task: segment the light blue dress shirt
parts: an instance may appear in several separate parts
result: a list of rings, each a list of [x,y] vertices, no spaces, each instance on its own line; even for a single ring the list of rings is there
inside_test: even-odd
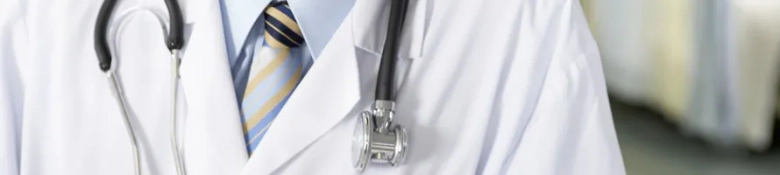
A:
[[[251,66],[256,51],[258,51],[263,45],[265,39],[263,34],[265,31],[264,15],[261,15],[256,22],[250,31],[243,45],[239,51],[235,61],[231,65],[231,73],[233,77],[233,81],[237,99],[240,103],[243,99],[244,93],[247,84]],[[313,63],[313,59],[308,51],[304,38],[304,42],[298,47],[290,49],[290,56],[293,58],[301,58],[303,64],[302,71],[303,69],[302,75],[306,74]]]
[[[231,68],[236,96],[239,103],[241,102],[249,74],[252,60],[256,51],[263,43],[264,22],[262,12],[272,0],[220,0],[221,9],[229,61]],[[305,71],[312,66],[315,59],[330,39],[335,31],[342,22],[354,4],[354,0],[287,0],[302,31],[305,42],[299,47],[291,50],[292,56],[305,58],[303,63]]]

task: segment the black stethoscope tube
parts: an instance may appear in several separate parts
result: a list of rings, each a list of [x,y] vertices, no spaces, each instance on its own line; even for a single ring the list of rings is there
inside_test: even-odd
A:
[[[97,17],[94,34],[94,46],[99,63],[100,70],[104,72],[110,80],[114,94],[120,107],[126,128],[132,145],[135,171],[135,175],[140,175],[141,171],[139,159],[138,145],[135,136],[135,134],[130,123],[126,105],[124,101],[125,98],[121,90],[121,84],[118,77],[112,69],[112,57],[107,38],[107,34],[110,18],[118,0],[104,0]],[[178,70],[179,61],[178,52],[184,46],[183,26],[183,18],[181,10],[176,0],[165,0],[170,19],[168,33],[165,44],[171,53],[172,67],[172,96],[171,100],[172,104],[172,124],[171,141],[177,174],[182,175],[186,174],[184,171],[183,165],[179,158],[178,147],[176,141],[176,108],[177,100]]]
[[[170,25],[169,34],[167,39],[166,44],[169,50],[180,49],[184,46],[183,29],[184,25],[183,22],[183,18],[181,10],[176,0],[165,0],[166,5],[168,9],[170,21]]]
[[[390,15],[387,30],[386,38],[384,46],[377,78],[376,92],[375,95],[376,100],[384,100],[393,101],[394,95],[394,78],[399,42],[407,9],[408,0],[392,0],[391,3]]]
[[[100,68],[104,73],[110,69],[112,60],[106,37],[107,33],[108,23],[112,12],[117,0],[105,0],[100,8],[95,27],[94,38],[94,45],[96,53],[98,58]]]
[[[98,59],[100,69],[105,72],[111,69],[112,58],[106,37],[108,29],[108,23],[114,8],[116,4],[117,0],[104,0],[99,12],[96,22],[94,36],[95,49]],[[169,12],[170,24],[169,34],[166,40],[166,45],[169,50],[181,49],[184,43],[183,32],[183,18],[181,10],[177,1],[175,0],[165,0],[165,3]]]

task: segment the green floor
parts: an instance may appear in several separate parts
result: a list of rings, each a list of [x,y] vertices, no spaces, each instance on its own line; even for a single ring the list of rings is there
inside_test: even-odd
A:
[[[746,151],[726,151],[715,148],[697,139],[683,136],[674,125],[664,121],[660,115],[641,107],[627,105],[612,99],[612,109],[619,140],[627,172],[630,175],[766,175],[780,175],[780,143],[776,144],[766,153],[753,153]]]

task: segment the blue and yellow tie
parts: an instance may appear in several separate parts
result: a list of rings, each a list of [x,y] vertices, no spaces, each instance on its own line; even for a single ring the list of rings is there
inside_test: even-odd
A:
[[[242,123],[248,150],[250,155],[257,146],[289,97],[303,76],[303,58],[291,55],[291,50],[301,45],[304,41],[299,26],[286,2],[279,2],[271,5],[264,11],[265,29],[263,46],[256,52],[250,69],[250,74],[242,103]]]

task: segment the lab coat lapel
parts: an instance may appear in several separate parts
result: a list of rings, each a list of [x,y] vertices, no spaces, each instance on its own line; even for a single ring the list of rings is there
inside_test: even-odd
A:
[[[351,21],[345,20],[333,36],[329,44],[325,47],[313,66],[305,76],[269,128],[263,139],[257,147],[241,174],[270,174],[280,167],[342,120],[353,109],[360,99],[361,90],[354,44]]]
[[[243,170],[241,174],[271,174],[284,165],[307,147],[326,133],[346,117],[355,117],[352,111],[360,111],[367,107],[373,98],[373,81],[365,80],[361,81],[360,71],[365,73],[365,67],[359,68],[358,59],[371,59],[369,58],[357,58],[356,53],[359,49],[363,52],[373,53],[377,62],[383,43],[389,8],[389,1],[356,1],[355,5],[324,48],[314,64],[275,119]],[[409,5],[408,19],[403,30],[408,30],[401,38],[402,43],[406,43],[399,48],[399,56],[406,59],[399,59],[399,75],[396,80],[401,84],[411,59],[421,57],[425,25],[424,17],[419,17],[426,15],[425,5],[427,1],[417,0]],[[369,72],[376,72],[375,68],[370,68]]]
[[[369,1],[356,1],[352,18],[353,24],[353,31],[356,46],[369,52],[379,55],[383,52],[388,25],[391,0],[373,0]],[[427,0],[411,0],[407,7],[407,11],[402,34],[399,39],[401,44],[398,49],[398,57],[411,59],[418,58],[422,56],[425,31],[427,10],[426,11]]]
[[[191,37],[185,38],[185,47],[182,51],[182,58],[180,68],[180,84],[179,97],[180,101],[186,101],[186,107],[179,105],[180,112],[178,125],[180,130],[179,138],[184,138],[179,142],[185,165],[190,174],[235,174],[240,171],[247,158],[242,131],[240,127],[240,117],[234,91],[226,50],[223,43],[225,43],[218,1],[188,1],[183,7],[186,22],[185,33]]]

